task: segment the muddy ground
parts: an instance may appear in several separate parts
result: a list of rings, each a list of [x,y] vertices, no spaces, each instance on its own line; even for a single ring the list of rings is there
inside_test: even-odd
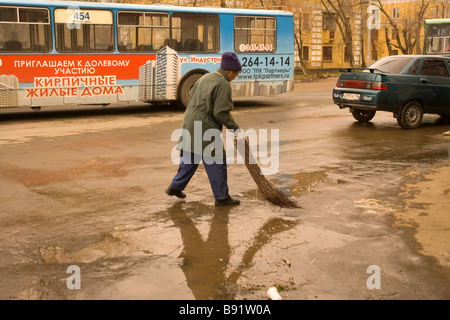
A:
[[[450,139],[443,135],[450,127],[437,116],[426,115],[421,129],[408,131],[400,128],[390,114],[379,113],[370,124],[357,124],[348,112],[332,104],[331,93],[336,78],[297,84],[294,92],[271,98],[236,99],[234,117],[243,129],[278,129],[280,137],[278,174],[268,177],[272,183],[299,202],[302,209],[284,209],[271,205],[261,197],[245,166],[233,163],[229,165],[230,192],[241,200],[240,207],[216,208],[206,173],[200,168],[186,190],[188,197],[182,202],[163,193],[178,169],[170,157],[176,142],[171,141],[172,132],[180,127],[183,113],[175,108],[137,104],[132,106],[49,108],[38,112],[0,109],[0,299],[120,299],[177,300],[184,299],[267,300],[267,288],[277,286],[284,300],[335,299],[450,299]],[[77,273],[67,272],[70,266],[78,266],[80,278],[70,278]],[[67,284],[79,281],[81,289],[70,289]]]

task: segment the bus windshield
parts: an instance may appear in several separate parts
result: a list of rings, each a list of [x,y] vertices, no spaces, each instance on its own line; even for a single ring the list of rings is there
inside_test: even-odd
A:
[[[450,53],[450,19],[436,21],[430,20],[425,21],[426,40],[425,47],[425,54],[435,54]]]

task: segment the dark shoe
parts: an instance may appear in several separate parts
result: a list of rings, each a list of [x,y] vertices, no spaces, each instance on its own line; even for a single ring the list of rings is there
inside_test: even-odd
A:
[[[175,196],[181,199],[182,199],[186,198],[186,194],[179,190],[170,187],[165,191],[167,195],[171,196]]]
[[[215,206],[231,206],[240,205],[240,200],[234,199],[230,197],[227,198],[222,200],[215,200]]]

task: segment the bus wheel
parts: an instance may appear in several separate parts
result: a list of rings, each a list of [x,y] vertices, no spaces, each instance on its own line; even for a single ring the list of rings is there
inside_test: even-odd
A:
[[[41,107],[32,107],[30,108],[34,111],[40,111],[41,109]]]
[[[179,107],[185,110],[189,102],[189,93],[192,88],[195,84],[204,74],[199,73],[195,73],[189,76],[181,83],[179,91],[179,98],[177,102]]]

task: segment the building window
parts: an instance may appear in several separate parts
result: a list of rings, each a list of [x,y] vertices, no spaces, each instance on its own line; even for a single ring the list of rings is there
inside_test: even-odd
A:
[[[392,18],[397,19],[399,19],[400,15],[400,8],[393,8],[392,11]]]
[[[329,40],[334,40],[335,38],[335,31],[330,30],[329,33]]]
[[[344,49],[344,61],[346,62],[350,62],[352,58],[351,53],[351,52],[350,48],[346,46]]]
[[[309,46],[303,46],[302,49],[302,55],[303,61],[309,61]]]
[[[235,19],[234,33],[235,32],[234,44],[236,52],[262,52],[276,52],[276,32],[277,34],[276,25],[276,19],[274,18],[242,16],[237,16]]]
[[[334,31],[336,28],[336,14],[333,14],[324,12],[322,15],[323,17],[323,30],[327,30]]]
[[[378,34],[378,29],[372,29],[371,32],[371,40],[374,41],[378,41],[379,33]]]
[[[332,52],[333,54],[333,47],[329,46],[323,46],[323,56],[322,60],[325,61],[332,61],[333,59]]]

